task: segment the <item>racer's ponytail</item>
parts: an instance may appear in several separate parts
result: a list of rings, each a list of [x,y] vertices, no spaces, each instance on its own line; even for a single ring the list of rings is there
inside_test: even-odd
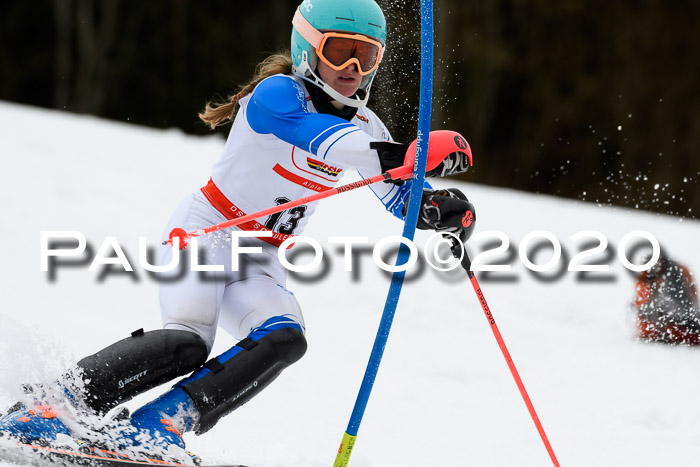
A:
[[[252,92],[259,83],[266,78],[278,74],[290,74],[292,71],[292,61],[290,51],[272,54],[257,65],[253,78],[245,85],[240,88],[239,92],[228,97],[228,101],[218,102],[211,101],[207,102],[203,112],[199,113],[199,118],[213,129],[218,125],[234,118],[239,100]]]

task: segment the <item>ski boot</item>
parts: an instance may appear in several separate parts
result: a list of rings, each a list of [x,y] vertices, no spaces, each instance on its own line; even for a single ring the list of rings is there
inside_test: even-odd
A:
[[[182,435],[172,420],[155,411],[148,411],[140,413],[138,412],[119,429],[117,431],[117,439],[121,447],[128,448],[136,448],[141,451],[167,452],[173,447],[185,450],[185,443]]]
[[[191,427],[191,407],[182,405],[184,392],[179,390],[169,392],[138,410],[127,418],[124,413],[120,416],[120,420],[105,429],[103,433],[109,437],[104,446],[112,450],[129,452],[149,458],[155,458],[161,460],[196,460],[185,450],[185,442],[180,431],[188,431]]]
[[[46,445],[56,441],[57,438],[62,435],[70,436],[71,432],[59,418],[54,410],[49,406],[38,405],[28,408],[19,403],[9,409],[8,413],[0,418],[0,436],[6,436],[17,439],[23,443],[31,444]]]

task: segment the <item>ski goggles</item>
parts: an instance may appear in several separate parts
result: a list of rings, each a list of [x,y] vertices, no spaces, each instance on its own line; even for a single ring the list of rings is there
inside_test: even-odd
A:
[[[304,39],[308,41],[315,49],[318,56],[325,64],[337,71],[342,70],[352,63],[356,64],[360,75],[365,76],[375,71],[381,61],[384,50],[384,46],[380,42],[360,34],[353,34],[337,32],[327,32],[323,33],[315,28],[304,18],[298,8],[292,21],[294,27]]]

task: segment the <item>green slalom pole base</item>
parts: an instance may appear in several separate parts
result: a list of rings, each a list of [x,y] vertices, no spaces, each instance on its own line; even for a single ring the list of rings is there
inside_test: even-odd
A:
[[[346,432],[345,432],[339,448],[337,456],[333,467],[347,467],[357,436],[350,435]]]

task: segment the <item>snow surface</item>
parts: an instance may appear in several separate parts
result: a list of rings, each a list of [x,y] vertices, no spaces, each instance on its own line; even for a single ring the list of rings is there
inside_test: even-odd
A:
[[[157,286],[138,264],[138,236],[146,236],[155,247],[171,212],[181,199],[204,184],[224,145],[221,137],[192,137],[175,130],[164,131],[0,102],[0,196],[3,201],[0,284],[2,340],[0,344],[0,406],[14,402],[21,382],[53,379],[72,362],[138,330],[159,328]],[[562,466],[691,466],[700,455],[697,396],[700,392],[700,349],[639,343],[634,338],[628,305],[634,295],[633,278],[615,255],[609,259],[611,282],[581,282],[569,271],[548,282],[536,279],[517,257],[512,261],[514,282],[496,282],[479,272],[482,288]],[[388,345],[351,460],[351,466],[545,466],[551,464],[464,272],[439,273],[429,268],[405,285]],[[327,243],[328,236],[368,236],[371,244],[401,232],[401,223],[386,213],[367,188],[324,200],[305,233],[322,242],[329,271],[320,278],[291,278],[289,283],[305,313],[309,351],[255,400],[230,415],[203,437],[187,434],[188,447],[210,463],[242,463],[258,466],[331,466],[350,415],[381,316],[389,281],[366,253],[358,257],[359,273],[345,272],[338,246]],[[581,244],[568,238],[581,230],[598,230],[606,236],[615,252],[622,235],[639,228],[653,234],[673,257],[700,272],[699,222],[443,180],[436,186],[459,186],[478,207],[477,231],[502,230],[515,245],[534,229],[553,232],[570,258]],[[40,269],[40,231],[78,230],[96,250],[106,237],[115,235],[137,272],[106,275],[88,271],[88,264],[58,269],[54,282]],[[217,355],[236,342],[221,331],[214,350]],[[158,395],[156,390],[129,403],[132,408]],[[552,255],[546,249],[533,259],[541,265]],[[419,245],[430,235],[419,231]],[[489,240],[471,245],[475,252]],[[474,147],[476,164],[483,155]]]

